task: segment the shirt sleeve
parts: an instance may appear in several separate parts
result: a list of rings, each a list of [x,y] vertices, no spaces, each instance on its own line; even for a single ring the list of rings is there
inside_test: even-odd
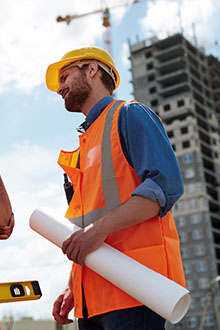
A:
[[[152,200],[158,201],[161,207],[160,216],[163,217],[172,207],[176,201],[180,198],[183,193],[183,183],[178,163],[175,155],[160,118],[150,109],[145,107],[142,103],[126,103],[120,110],[118,126],[120,139],[124,154],[128,162],[135,170],[142,183],[133,191],[132,195],[139,195]]]

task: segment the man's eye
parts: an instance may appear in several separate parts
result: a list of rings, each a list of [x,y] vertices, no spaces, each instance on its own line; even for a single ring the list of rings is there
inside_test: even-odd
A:
[[[67,75],[65,75],[60,78],[60,82],[65,82],[65,81],[67,77]]]

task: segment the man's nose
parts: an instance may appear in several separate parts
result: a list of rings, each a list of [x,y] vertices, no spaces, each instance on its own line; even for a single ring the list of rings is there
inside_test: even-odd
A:
[[[57,94],[62,95],[62,93],[63,89],[59,86],[59,88],[57,90]]]

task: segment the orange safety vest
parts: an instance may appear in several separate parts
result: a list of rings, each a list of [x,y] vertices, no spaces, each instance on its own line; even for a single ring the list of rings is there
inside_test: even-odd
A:
[[[74,189],[74,194],[66,214],[67,218],[80,227],[84,227],[98,219],[110,210],[118,206],[130,198],[132,193],[141,182],[134,169],[130,166],[125,157],[121,145],[118,130],[118,118],[120,109],[125,102],[118,100],[110,103],[88,129],[88,130],[79,137],[80,143],[80,148],[73,152],[61,151],[58,162],[70,178]],[[172,215],[170,211],[162,218],[156,216],[141,223],[109,235],[105,242],[146,266],[184,286],[185,282],[179,246],[179,240],[174,220]],[[85,266],[81,266],[73,263],[72,272],[74,301],[75,305],[75,317],[83,318],[83,311],[82,284],[89,317],[115,310],[138,306],[142,304]],[[80,151],[80,170],[77,166]]]

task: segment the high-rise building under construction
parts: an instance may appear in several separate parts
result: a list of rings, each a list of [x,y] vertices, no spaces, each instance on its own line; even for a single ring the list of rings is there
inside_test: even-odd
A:
[[[202,49],[197,48],[181,34],[176,34],[162,40],[155,39],[141,41],[130,46],[130,57],[134,98],[153,109],[161,117],[167,133],[179,162],[185,188],[184,194],[176,204],[173,210],[180,238],[181,250],[188,289],[191,291],[192,301],[189,311],[184,319],[178,324],[169,328],[176,329],[204,329],[215,330],[220,329],[219,304],[218,290],[220,270],[220,62],[212,55],[207,56]]]

